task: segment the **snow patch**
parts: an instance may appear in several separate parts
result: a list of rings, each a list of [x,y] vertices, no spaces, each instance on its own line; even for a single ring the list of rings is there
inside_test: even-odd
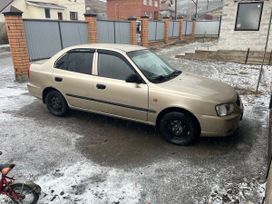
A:
[[[0,48],[9,48],[10,47],[9,44],[2,44],[1,46],[0,44]]]
[[[257,180],[254,179],[250,181],[245,178],[242,182],[238,183],[228,183],[223,186],[220,186],[216,185],[212,188],[212,192],[209,196],[208,201],[209,204],[221,204],[225,203],[226,204],[247,203],[261,204],[262,200],[265,195],[266,183],[261,183]]]
[[[16,96],[28,93],[26,89],[24,88],[25,89],[11,88],[3,88],[1,89],[0,90],[0,98],[10,97],[11,96]]]
[[[70,166],[64,167],[38,179],[37,183],[41,185],[44,192],[47,192],[41,196],[40,202],[43,203],[59,204],[82,203],[97,203],[95,204],[104,203],[138,203],[141,196],[141,187],[135,180],[134,174],[121,170],[108,167],[103,167],[87,161],[81,161]]]
[[[169,53],[169,52],[174,54],[173,57],[174,57],[177,55],[185,55],[185,53],[195,53],[195,50],[217,50],[217,45],[218,41],[214,40],[215,41],[204,42],[206,43],[196,41],[196,42],[179,45],[176,45],[165,48],[160,50],[159,52],[160,54]]]

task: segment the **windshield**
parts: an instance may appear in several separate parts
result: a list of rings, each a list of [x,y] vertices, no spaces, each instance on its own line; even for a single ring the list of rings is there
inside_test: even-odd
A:
[[[182,72],[178,71],[173,68],[167,63],[154,53],[148,50],[140,50],[138,51],[129,52],[128,55],[146,77],[149,80],[154,83],[160,83],[171,79],[177,76]]]

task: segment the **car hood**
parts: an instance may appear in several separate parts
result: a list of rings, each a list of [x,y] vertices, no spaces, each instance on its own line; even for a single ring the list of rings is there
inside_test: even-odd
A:
[[[213,80],[207,78],[192,74],[183,72],[183,73],[173,79],[170,80],[163,83],[157,84],[158,85],[162,88],[169,89],[167,90],[177,92],[185,96],[190,97],[197,98],[201,100],[210,101],[212,101],[218,103],[222,103],[235,102],[237,96],[236,92],[233,87],[221,82]]]

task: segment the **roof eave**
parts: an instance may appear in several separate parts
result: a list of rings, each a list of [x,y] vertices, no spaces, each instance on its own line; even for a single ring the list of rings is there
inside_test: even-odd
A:
[[[4,7],[0,10],[0,13],[6,9],[10,4],[11,6],[11,2],[12,4],[14,0],[10,0],[12,1],[9,3]]]

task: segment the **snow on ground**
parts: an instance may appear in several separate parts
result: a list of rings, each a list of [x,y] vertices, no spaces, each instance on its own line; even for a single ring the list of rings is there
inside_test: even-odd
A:
[[[39,203],[62,204],[76,203],[81,204],[104,204],[109,203],[113,204],[160,203],[194,203],[198,204],[241,203],[251,202],[256,203],[261,203],[264,192],[264,181],[256,176],[256,172],[266,168],[255,165],[255,158],[263,149],[262,140],[256,140],[253,144],[249,144],[245,142],[235,145],[234,151],[242,150],[242,156],[247,145],[252,145],[249,149],[248,155],[239,157],[237,162],[242,165],[251,167],[253,177],[245,175],[242,179],[231,181],[233,172],[244,172],[233,165],[229,164],[226,158],[233,153],[224,151],[220,152],[220,147],[216,150],[203,148],[204,152],[200,151],[201,146],[191,149],[185,149],[185,156],[181,153],[181,160],[176,159],[172,154],[166,159],[161,159],[142,166],[130,169],[121,168],[98,164],[88,159],[77,150],[77,143],[83,135],[73,130],[78,124],[71,123],[67,128],[66,122],[50,116],[38,106],[39,110],[35,112],[35,104],[37,100],[27,94],[26,84],[13,82],[13,73],[10,67],[10,59],[3,62],[0,58],[0,134],[5,157],[9,162],[16,161],[17,165],[14,172],[19,179],[27,178],[32,179],[42,187],[42,193]],[[213,43],[202,44],[198,42],[186,45],[182,47],[175,46],[159,50],[158,54],[169,60],[171,64],[179,69],[222,81],[234,86],[241,95],[245,108],[245,118],[250,119],[262,120],[261,124],[265,127],[266,111],[268,104],[272,70],[272,66],[265,66],[260,88],[260,94],[254,95],[259,66],[241,65],[232,63],[210,62],[201,62],[193,60],[175,59],[174,55],[187,50],[192,50],[194,46],[206,47]],[[34,112],[41,115],[36,117],[27,117],[29,110],[34,108]],[[260,108],[260,115],[256,116],[255,108]],[[165,146],[161,145],[162,151],[166,151],[168,147],[166,143]],[[193,160],[187,155],[196,155]],[[175,146],[170,146],[173,150],[177,151]],[[257,160],[263,161],[264,157]],[[183,199],[180,195],[187,196]]]
[[[177,53],[193,52],[197,49],[216,49],[216,41],[211,42],[204,43],[198,42],[192,43],[181,47],[176,45],[159,51],[157,53],[169,61],[176,68],[184,71],[202,75],[212,79],[224,82],[234,87],[239,93],[244,105],[244,117],[255,118],[254,111],[255,108],[261,108],[264,110],[268,109],[272,84],[272,66],[265,66],[264,65],[258,94],[255,93],[261,65],[248,65],[232,63],[216,62],[203,62],[196,60],[190,60],[174,58]],[[265,185],[264,183],[253,178],[248,179],[244,177],[244,182],[238,183],[227,183],[220,186],[214,185],[211,193],[208,197],[204,197],[200,200],[196,201],[196,203],[203,204],[208,202],[209,204],[236,203],[246,203],[253,198],[257,198],[253,203],[261,203],[263,197],[265,192]],[[264,123],[263,127],[266,127],[266,121],[269,119],[265,113],[261,119]]]
[[[141,196],[141,187],[135,179],[135,174],[133,173],[113,168],[100,166],[88,160],[75,150],[75,143],[81,136],[75,134],[70,130],[57,124],[53,127],[48,128],[38,121],[23,117],[16,117],[12,113],[19,110],[23,107],[33,103],[36,99],[28,95],[26,87],[26,83],[14,83],[14,77],[13,72],[10,66],[10,60],[4,61],[0,60],[0,70],[1,76],[0,87],[0,135],[2,139],[1,149],[3,153],[1,160],[3,161],[3,157],[9,159],[3,162],[12,162],[16,161],[16,167],[11,173],[20,182],[29,179],[33,180],[42,187],[42,193],[38,203],[65,204],[79,203],[83,204],[96,203],[138,203]],[[0,196],[0,203],[12,203],[6,197]],[[51,138],[57,129],[59,135],[64,137]],[[39,161],[45,154],[47,158],[35,165],[34,161]],[[56,167],[63,162],[64,166],[60,168]],[[19,143],[18,148],[14,149],[15,143]],[[13,127],[8,133],[6,127]],[[29,135],[35,135],[35,137],[26,137]],[[26,159],[30,156],[31,160]],[[33,144],[32,140],[36,141]]]
[[[218,186],[214,186],[210,195],[209,194],[208,203],[214,204],[229,203],[249,203],[249,201],[248,201],[250,197],[255,197],[260,198],[259,202],[265,195],[265,183],[261,184],[256,180],[252,178],[252,181],[248,181],[247,179],[244,179],[244,181],[240,183],[236,184],[230,183],[226,183],[223,188]]]
[[[212,41],[204,43],[196,42],[183,45],[185,46],[180,46],[176,45],[171,47],[160,50],[157,53],[170,62],[174,67],[183,71],[192,73],[199,74],[206,77],[224,82],[236,88],[236,90],[240,93],[244,103],[253,106],[257,106],[268,107],[270,89],[272,81],[272,66],[264,66],[259,90],[259,94],[254,93],[256,89],[259,73],[260,65],[248,65],[232,63],[214,62],[203,62],[195,60],[191,60],[181,59],[175,58],[175,54],[183,52],[187,52],[191,50],[199,49],[211,46],[216,47],[216,41]]]
[[[10,47],[9,44],[2,44],[1,46],[0,44],[0,49],[3,48],[9,48]]]
[[[62,204],[79,203],[138,203],[142,189],[135,179],[135,174],[112,168],[103,167],[86,160],[83,160],[72,165],[56,170],[49,175],[43,176],[36,181],[43,186],[43,191],[48,193],[48,195],[44,194],[41,197],[40,202],[45,203],[49,202]]]
[[[205,42],[201,41],[197,41],[190,43],[184,43],[166,47],[159,51],[160,54],[172,54],[172,56],[174,59],[175,55],[185,55],[185,53],[195,53],[195,50],[217,50],[217,45],[218,41],[217,40],[214,40]],[[182,50],[181,48],[182,46]]]

